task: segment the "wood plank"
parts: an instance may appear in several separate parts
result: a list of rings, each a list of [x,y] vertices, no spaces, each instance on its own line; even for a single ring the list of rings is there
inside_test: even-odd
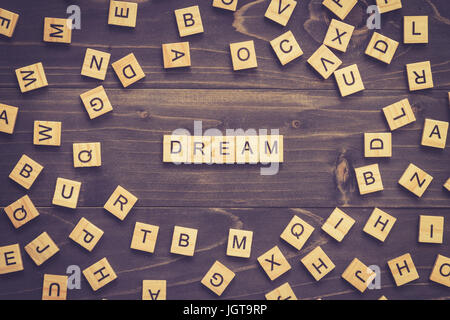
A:
[[[21,18],[12,39],[0,38],[0,60],[9,62],[0,66],[0,87],[17,88],[17,83],[13,70],[39,61],[43,61],[50,88],[92,88],[99,81],[79,75],[86,49],[91,48],[111,53],[111,62],[117,61],[131,52],[135,54],[147,77],[136,84],[133,88],[271,88],[294,89],[336,89],[335,79],[324,80],[305,62],[321,44],[327,31],[329,22],[334,15],[321,5],[321,1],[299,2],[286,28],[292,31],[304,53],[301,58],[283,67],[268,43],[283,33],[282,28],[277,24],[264,17],[268,2],[263,0],[240,1],[236,14],[212,7],[211,1],[184,1],[182,6],[199,5],[205,32],[186,38],[190,43],[193,67],[167,71],[163,69],[161,44],[180,41],[173,11],[181,6],[176,0],[154,1],[140,1],[136,29],[107,25],[108,2],[84,0],[73,2],[81,7],[81,30],[73,30],[72,45],[49,44],[42,42],[43,16],[65,18],[68,1],[48,3],[44,6],[38,2],[31,2],[24,6],[15,0],[3,0],[2,7],[20,14]],[[366,28],[366,3],[360,0],[345,21],[356,27],[346,53],[337,53],[344,67],[357,63],[366,89],[407,90],[406,71],[405,64],[430,60],[436,89],[450,90],[450,82],[448,75],[450,64],[447,53],[450,35],[447,31],[450,23],[450,18],[446,0],[410,0],[402,9],[383,15],[380,33],[399,42],[403,40],[403,15],[429,15],[429,45],[400,45],[391,64],[387,65],[363,54],[374,31]],[[229,43],[254,39],[258,58],[258,69],[233,72],[229,50]],[[106,79],[102,84],[107,88],[121,88],[120,83],[110,67]]]
[[[41,295],[42,278],[45,273],[65,275],[68,265],[77,265],[82,269],[106,256],[118,277],[114,282],[94,293],[83,276],[80,290],[68,290],[68,299],[140,299],[142,280],[167,279],[167,299],[215,299],[216,295],[200,284],[201,279],[214,261],[218,260],[237,274],[220,299],[264,299],[264,294],[288,281],[299,299],[376,299],[382,295],[392,299],[449,299],[448,288],[428,280],[437,254],[449,253],[448,240],[442,245],[426,245],[417,243],[419,214],[424,214],[445,216],[449,209],[397,209],[381,208],[399,219],[384,244],[363,233],[362,229],[372,209],[368,208],[346,208],[346,212],[357,221],[341,244],[319,229],[333,209],[271,208],[240,209],[232,208],[135,208],[125,221],[119,222],[101,208],[79,208],[75,213],[47,207],[40,208],[41,216],[25,227],[25,233],[16,233],[5,217],[0,217],[0,233],[3,239],[0,244],[20,243],[21,247],[45,229],[60,249],[59,253],[47,261],[43,267],[37,267],[25,253],[23,257],[25,271],[1,276],[0,299],[39,299]],[[355,256],[367,265],[379,265],[381,272],[381,290],[368,290],[362,295],[339,276]],[[84,216],[106,232],[91,254],[67,238],[79,218]],[[196,253],[192,258],[170,254],[169,249],[174,224],[199,229]],[[420,279],[402,287],[397,288],[387,266],[387,261],[410,251],[418,271]],[[278,246],[292,266],[291,270],[273,282],[269,280],[255,258],[274,246]],[[316,228],[303,249],[299,252],[279,238],[281,233],[294,214]],[[319,244],[337,267],[317,283],[300,262],[302,258]],[[229,228],[241,228],[254,231],[252,253],[249,259],[225,256]],[[130,249],[132,235],[136,221],[160,226],[155,252],[151,254]],[[450,219],[446,219],[444,229],[450,230]]]

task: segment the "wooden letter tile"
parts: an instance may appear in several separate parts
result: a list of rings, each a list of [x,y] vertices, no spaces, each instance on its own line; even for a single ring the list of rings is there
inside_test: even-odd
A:
[[[448,190],[449,192],[450,190],[450,178],[448,178],[445,183],[444,186],[444,188]]]
[[[422,90],[432,88],[434,87],[430,61],[423,61],[425,62],[412,63],[406,65],[407,70],[407,74],[409,86],[409,90],[412,91]]]
[[[390,64],[397,49],[399,44],[398,42],[394,40],[380,34],[376,32],[374,32],[370,41],[366,49],[365,54],[370,56],[387,64]]]
[[[264,164],[267,163],[284,163],[284,137],[281,135],[259,135],[259,143],[260,155],[259,153],[260,162]]]
[[[323,225],[321,229],[332,237],[340,243],[346,235],[350,230],[356,221],[351,217],[338,208],[335,208]]]
[[[158,234],[159,230],[159,226],[152,225],[139,222],[136,222],[133,234],[131,245],[130,247],[133,249],[142,251],[150,253],[154,252]]]
[[[340,69],[334,72],[335,78],[339,88],[342,98],[347,96],[363,90],[365,89],[359,70],[356,64]]]
[[[0,103],[0,132],[3,132],[8,134],[12,134],[14,131],[14,129],[17,117],[18,112],[19,108],[3,104]]]
[[[39,175],[43,168],[43,166],[33,160],[24,154],[19,160],[18,162],[11,172],[8,177],[23,187],[28,190],[32,185],[36,179]]]
[[[28,195],[24,196],[8,206],[4,208],[4,210],[13,225],[16,229],[22,226],[30,221],[35,218],[39,216],[39,213],[32,202]]]
[[[368,158],[373,157],[392,157],[392,133],[388,132],[384,132],[380,133],[364,133],[364,157]]]
[[[61,122],[47,121],[34,121],[34,126],[33,143],[34,145],[57,146],[61,146],[61,128],[62,124]]]
[[[43,286],[42,293],[42,300],[66,300],[67,298],[68,276],[47,274],[44,274]]]
[[[384,189],[378,164],[370,165],[358,168],[355,168],[355,173],[359,189],[360,194],[363,195],[375,192],[381,191]]]
[[[406,125],[416,121],[414,114],[408,99],[404,99],[402,100],[390,105],[383,108],[383,112],[387,121],[391,131],[393,131]]]
[[[167,288],[166,280],[143,280],[142,289],[142,300],[166,300],[166,296]]]
[[[321,45],[313,54],[307,61],[324,79],[328,79],[333,72],[342,64],[342,61],[329,49],[324,45]]]
[[[113,108],[108,98],[103,86],[99,86],[80,95],[80,97],[88,114],[90,119],[94,119],[113,110]]]
[[[321,248],[322,247],[318,246],[304,257],[301,260],[301,261],[317,282],[321,279],[335,268],[334,264]]]
[[[176,43],[170,43],[162,45],[163,58],[164,62],[164,68],[167,69],[172,68],[187,67],[191,66],[190,49],[189,42],[180,42]]]
[[[82,66],[81,75],[101,80],[105,80],[106,75],[110,59],[111,54],[109,53],[87,48],[86,51],[84,61]]]
[[[71,24],[72,26],[72,20],[68,19],[53,18],[45,17],[44,21],[43,42],[64,43],[69,44],[71,43],[72,33]]]
[[[211,147],[211,159],[212,163],[217,164],[234,164],[236,161],[236,136],[212,136]]]
[[[236,229],[229,229],[228,242],[226,255],[230,256],[246,258],[249,258],[251,254],[252,242],[253,236],[253,232],[251,231]]]
[[[449,122],[441,121],[430,119],[425,119],[421,143],[422,145],[437,148],[444,149],[446,145],[447,135],[449,126]]]
[[[47,233],[48,232],[44,232],[36,238],[25,246],[24,248],[27,253],[37,266],[39,266],[49,259],[58,252],[59,252],[59,248],[57,246]]]
[[[89,267],[83,270],[83,274],[89,283],[94,292],[103,287],[117,278],[116,274],[106,258],[104,258]]]
[[[288,282],[287,282],[282,285],[266,294],[265,296],[266,300],[298,300],[296,296]]]
[[[253,68],[257,68],[257,61],[255,49],[253,40],[249,40],[251,41],[247,41],[236,43],[230,43],[230,50],[232,61],[234,71]]]
[[[79,221],[68,237],[90,252],[92,251],[102,237],[104,233],[101,229],[96,226],[83,217]]]
[[[353,33],[355,27],[335,19],[332,19],[325,37],[323,43],[327,46],[335,49],[342,52],[346,52],[349,43]]]
[[[271,0],[271,1],[265,13],[265,17],[283,26],[286,26],[297,4],[297,2],[293,0]]]
[[[232,11],[236,11],[238,0],[213,0],[213,7],[219,8]]]
[[[186,163],[188,160],[188,154],[189,136],[173,135],[164,135],[163,140],[163,162],[173,163],[177,164],[182,163]]]
[[[428,16],[404,16],[404,44],[421,44],[428,43]]]
[[[101,166],[102,162],[101,157],[101,142],[95,142],[91,143],[73,143],[73,159],[75,168],[82,167],[97,167]]]
[[[283,66],[304,54],[291,31],[287,31],[287,32],[272,40],[270,43],[280,62]]]
[[[52,204],[64,207],[75,209],[77,206],[78,199],[81,187],[81,182],[71,180],[62,178],[57,178],[55,190],[53,199]]]
[[[315,228],[297,216],[294,216],[284,230],[280,236],[284,240],[298,250],[302,248],[313,232]]]
[[[106,203],[103,208],[118,218],[123,221],[137,201],[138,198],[119,185],[115,190]]]
[[[438,254],[432,271],[430,275],[430,280],[448,287],[450,287],[450,258],[445,256],[441,255]]]
[[[259,136],[255,135],[251,136],[247,136],[241,135],[243,136],[236,136],[236,163],[241,164],[247,163],[254,164],[259,163]]]
[[[358,0],[325,0],[321,3],[326,7],[342,20],[344,20],[346,17],[356,4]]]
[[[195,34],[203,33],[204,31],[201,17],[199,7],[197,6],[193,6],[181,9],[175,10],[175,15],[180,37],[188,36]]]
[[[419,237],[418,241],[422,243],[434,243],[441,244],[443,243],[444,229],[444,216],[432,216],[420,215],[419,230]]]
[[[133,2],[117,1],[111,0],[110,3],[108,19],[108,24],[111,25],[121,26],[134,28],[136,25],[137,16],[138,4]]]
[[[382,242],[384,242],[394,225],[397,219],[385,212],[377,208],[375,208],[366,223],[363,230],[366,233],[372,236]]]
[[[174,228],[171,247],[170,252],[176,254],[188,256],[192,256],[194,255],[197,237],[198,231],[197,229],[183,227],[179,226],[175,226]]]
[[[0,34],[4,35],[11,38],[12,37],[19,18],[19,15],[10,11],[0,8]]]
[[[2,246],[0,248],[0,274],[6,274],[21,271],[24,269],[23,266],[20,248],[19,244],[12,244],[14,245]]]
[[[284,256],[277,245],[271,249],[257,258],[258,262],[266,273],[269,279],[273,281],[291,269],[291,267],[289,263]]]
[[[342,278],[349,282],[352,286],[359,290],[362,294],[367,288],[367,287],[372,280],[375,273],[362,262],[355,257],[342,274]]]
[[[23,93],[34,90],[40,88],[48,86],[48,84],[43,66],[41,62],[35,64],[23,67],[15,70],[16,75],[19,85],[21,92]]]
[[[235,273],[218,261],[216,261],[205,275],[201,281],[201,283],[212,291],[220,297],[224,291],[228,286],[235,276]]]
[[[111,64],[115,72],[122,84],[124,88],[125,88],[138,81],[145,78],[145,74],[142,69],[133,53],[130,54],[119,60]]]
[[[401,0],[376,0],[376,3],[378,7],[379,11],[379,13],[384,13],[396,10],[402,8],[402,5]]]
[[[426,190],[430,184],[433,179],[434,178],[413,164],[411,163],[405,171],[400,179],[398,183],[411,192],[420,198]]]
[[[405,284],[415,280],[419,278],[419,276],[416,269],[410,254],[408,253],[388,261],[388,265],[397,286],[401,286]]]

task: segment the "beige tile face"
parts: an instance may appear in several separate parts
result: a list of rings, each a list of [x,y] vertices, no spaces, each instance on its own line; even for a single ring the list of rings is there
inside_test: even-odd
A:
[[[133,53],[130,54],[117,61],[111,64],[123,87],[126,88],[131,85],[144,78],[145,78],[145,74]]]
[[[17,229],[24,225],[35,218],[39,216],[39,212],[34,205],[28,195],[26,195],[21,198],[15,201],[15,202],[4,208],[4,210],[14,227]]]
[[[415,280],[419,278],[419,276],[416,269],[410,254],[408,253],[388,261],[389,268],[397,286],[401,286]]]
[[[18,113],[19,108],[3,104],[0,103],[0,132],[11,134],[14,132],[15,125]]]
[[[376,0],[376,3],[378,7],[380,13],[384,13],[396,10],[402,8],[402,4],[401,0]]]
[[[41,172],[44,167],[26,155],[24,154],[19,160],[16,165],[10,173],[9,178],[11,179],[26,189],[30,189],[34,182],[37,178]]]
[[[166,69],[172,68],[187,67],[191,66],[191,62],[190,49],[189,42],[181,42],[177,43],[173,43],[163,44],[162,47],[164,67]]]
[[[43,41],[47,42],[60,43],[70,44],[72,37],[72,30],[70,26],[73,22],[69,19],[51,18],[48,17],[44,18],[44,22]]]
[[[348,46],[353,33],[355,27],[338,20],[332,19],[325,37],[323,42],[326,46],[337,50],[342,52],[346,52]]]
[[[101,80],[105,80],[106,75],[110,59],[111,54],[109,53],[87,48],[85,55],[85,58],[83,62],[81,73],[84,76],[93,78]]]
[[[112,194],[105,204],[103,208],[121,220],[124,220],[127,216],[137,201],[138,199],[137,197],[119,185]]]
[[[322,247],[318,246],[304,257],[300,260],[317,282],[321,279],[334,269],[335,267],[334,263],[330,259],[321,248]]]
[[[298,250],[302,250],[301,249],[314,231],[314,227],[309,224],[297,216],[294,216],[284,230],[280,236],[284,240]]]
[[[83,217],[77,224],[69,236],[69,238],[90,252],[93,250],[103,235],[104,233],[102,230]]]
[[[425,89],[433,88],[434,86],[431,67],[430,61],[422,61],[424,62],[412,63],[406,65],[409,88],[410,91],[424,90]]]
[[[330,0],[325,0],[321,3],[342,20],[344,20],[356,4],[358,0],[342,0],[338,1]]]
[[[89,267],[83,270],[83,274],[93,290],[96,291],[101,288],[108,284],[117,278],[116,274],[106,258],[104,258]]]
[[[62,178],[57,178],[55,190],[52,202],[51,204],[74,209],[78,206],[77,205],[79,196],[81,188],[81,182],[71,180]]]
[[[434,178],[418,167],[411,163],[407,168],[399,180],[398,183],[406,189],[411,192],[415,195],[420,198],[424,193]]]
[[[21,92],[23,93],[44,87],[48,86],[48,84],[42,62],[38,62],[38,63],[20,68],[15,70],[16,75],[19,85]]]
[[[356,64],[340,69],[334,72],[334,75],[340,91],[342,98],[352,94],[365,90],[365,88],[358,68]]]
[[[116,1],[112,0],[110,3],[108,19],[108,24],[112,25],[135,28],[136,24],[138,5],[137,3],[125,1]]]
[[[246,69],[255,68],[257,67],[257,61],[255,48],[253,39],[249,41],[247,41],[236,43],[230,43],[230,50],[232,61],[234,71],[242,70]]]
[[[105,90],[103,86],[99,86],[80,95],[80,97],[88,114],[90,119],[94,119],[113,110],[113,108],[109,100]]]
[[[443,243],[444,229],[444,216],[434,216],[420,215],[419,220],[419,237],[418,241],[421,243],[432,243],[441,244]]]
[[[62,123],[54,121],[34,121],[34,125],[33,142],[34,145],[57,146],[61,146],[61,131]]]
[[[355,173],[360,194],[363,195],[375,192],[381,191],[384,189],[378,164],[370,165],[358,168],[355,168]]]
[[[24,269],[23,266],[20,248],[19,244],[12,244],[14,245],[0,246],[0,275],[5,274],[21,271]]]
[[[66,300],[67,298],[68,276],[59,275],[45,274],[44,276],[42,292],[42,300]]]
[[[258,262],[266,273],[269,279],[273,281],[291,269],[291,267],[289,263],[284,256],[277,245],[271,249],[257,258]]]
[[[287,282],[282,285],[277,288],[276,288],[265,295],[266,300],[298,300],[290,285]]]
[[[428,16],[404,16],[404,44],[423,44],[428,43]]]
[[[442,121],[430,119],[425,119],[425,121],[422,136],[421,145],[431,147],[442,149],[444,149],[446,145],[448,130],[449,126],[449,122]]]
[[[201,283],[212,291],[219,296],[221,296],[235,276],[235,273],[218,261],[217,260],[205,275],[201,281]]]
[[[430,280],[448,287],[450,287],[450,258],[445,256],[441,255],[438,254],[435,262],[434,265],[433,269],[429,278]]]
[[[73,143],[73,159],[75,168],[84,167],[97,167],[101,166],[102,162],[101,153],[101,142],[94,142],[90,143]]]
[[[404,99],[402,100],[390,105],[383,108],[383,112],[387,121],[391,131],[393,131],[404,126],[416,121],[416,119],[408,99]]]
[[[324,79],[328,79],[337,69],[342,63],[342,61],[329,49],[325,45],[321,45],[313,54],[307,61]]]
[[[59,250],[58,246],[57,246],[45,231],[36,238],[25,246],[25,250],[35,263],[38,266],[42,265],[46,261],[56,254]]]
[[[213,0],[213,7],[219,8],[231,11],[236,11],[238,0]]]
[[[183,227],[179,226],[175,226],[173,234],[171,247],[170,252],[176,254],[188,256],[193,256],[195,251],[197,237],[198,231],[197,229]]]
[[[392,157],[392,133],[388,132],[382,132],[378,133],[364,133],[364,157],[368,158],[375,157]]]
[[[342,274],[342,278],[348,282],[354,287],[362,293],[367,289],[367,287],[372,280],[375,275],[375,273],[363,263],[359,259],[355,258],[348,266]]]
[[[374,32],[372,37],[366,49],[365,54],[370,56],[387,64],[390,64],[398,47],[399,43],[396,41],[380,34],[376,32]]]
[[[167,296],[167,281],[165,280],[143,280],[142,291],[142,300],[166,300]]]
[[[192,6],[187,8],[179,9],[175,10],[175,15],[180,37],[183,37],[196,34],[203,33],[204,31],[200,11],[198,6]]]
[[[153,253],[155,249],[157,239],[159,230],[159,226],[152,225],[139,222],[136,222],[134,230],[131,244],[131,248],[136,250],[145,251],[143,252]]]
[[[384,242],[394,225],[397,219],[385,212],[377,208],[375,208],[366,223],[364,227],[363,231],[368,234],[382,242]]]
[[[270,43],[280,62],[283,66],[287,64],[297,58],[303,55],[303,51],[301,49],[292,32],[288,31],[269,42]]]
[[[324,231],[336,240],[340,243],[350,230],[356,221],[338,208],[335,208],[328,218],[322,226],[322,230]]]
[[[271,1],[265,13],[265,17],[283,26],[286,26],[297,4],[297,2],[293,0],[271,0]]]
[[[13,36],[19,17],[19,15],[13,12],[0,8],[0,19],[2,22],[0,25],[0,34],[6,36],[10,38]]]
[[[251,254],[252,243],[253,237],[253,232],[251,231],[236,229],[230,229],[229,231],[227,249],[226,255],[230,256],[246,258],[249,258]]]

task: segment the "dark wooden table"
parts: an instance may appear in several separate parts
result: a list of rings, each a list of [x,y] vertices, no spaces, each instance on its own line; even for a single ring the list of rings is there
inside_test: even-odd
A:
[[[1,7],[21,14],[13,39],[0,38],[0,102],[20,107],[14,135],[0,134],[0,208],[28,193],[42,216],[16,231],[5,214],[0,216],[0,245],[21,243],[25,271],[0,276],[0,299],[40,299],[44,273],[65,274],[68,265],[78,265],[82,269],[106,256],[118,275],[117,281],[94,293],[83,277],[80,290],[70,290],[68,299],[140,299],[142,279],[167,279],[168,299],[216,299],[215,295],[200,284],[200,280],[216,259],[235,271],[236,276],[221,299],[264,299],[264,294],[288,280],[300,299],[376,299],[382,295],[392,299],[449,299],[449,288],[427,280],[437,254],[449,256],[450,224],[450,193],[441,186],[449,176],[450,147],[440,150],[419,146],[425,117],[448,121],[450,81],[450,6],[448,0],[406,0],[403,9],[382,15],[382,33],[402,43],[403,15],[428,15],[430,27],[429,45],[401,45],[389,66],[363,54],[373,32],[365,27],[367,5],[375,4],[375,0],[360,0],[345,21],[357,27],[346,54],[337,53],[344,66],[357,63],[366,88],[363,92],[344,98],[340,97],[334,78],[323,81],[305,61],[322,42],[332,15],[318,0],[300,0],[288,25],[284,28],[263,17],[269,0],[240,0],[236,14],[213,8],[210,0],[140,0],[136,29],[108,26],[107,21],[108,1],[24,1],[2,0]],[[256,128],[279,129],[285,137],[285,162],[276,176],[260,176],[258,165],[178,166],[162,163],[162,136],[177,128],[193,129],[194,120],[203,120],[203,128]],[[393,157],[388,159],[364,159],[363,154],[363,132],[388,131],[381,108],[406,97],[410,99],[418,121],[393,133]],[[124,90],[111,68],[103,82],[81,76],[80,71],[86,47],[110,52],[112,63],[133,51],[142,66],[147,78]],[[161,44],[180,41],[173,10],[196,4],[200,6],[205,33],[184,38],[191,44],[192,67],[175,70],[163,70]],[[74,2],[82,8],[81,30],[74,30],[71,45],[48,44],[42,41],[43,17],[67,17],[66,7]],[[342,272],[355,256],[368,265],[381,267],[381,290],[367,290],[363,296],[341,278]],[[282,68],[267,41],[291,29],[305,53],[303,57]],[[43,61],[50,86],[25,94],[20,93],[13,69]],[[102,206],[119,183],[139,197],[137,204],[123,223],[105,211]],[[105,87],[114,108],[114,112],[91,121],[79,99],[80,94],[101,84]],[[259,63],[256,70],[232,72],[228,43],[254,39]],[[385,243],[380,243],[363,232],[362,228],[374,207],[379,207],[399,219]],[[317,228],[303,250],[298,252],[278,237],[293,215],[297,215]],[[46,166],[29,192],[7,178],[10,172],[23,153]],[[319,229],[336,205],[355,218],[356,224],[342,243],[338,243]],[[78,208],[74,210],[51,206],[57,176],[83,182]],[[293,267],[288,273],[271,283],[255,258],[277,244]],[[72,142],[102,142],[103,163],[100,168],[74,169],[72,159]],[[67,237],[81,216],[105,230],[105,235],[90,254]],[[410,162],[434,176],[432,184],[420,200],[396,183]],[[22,247],[46,230],[62,250],[40,267],[36,267]],[[383,192],[359,196],[353,168],[379,162],[385,188]],[[431,90],[408,92],[405,63],[431,60],[435,87]],[[168,253],[174,224],[199,229],[197,249],[193,258]],[[255,231],[251,259],[230,258],[225,255],[228,230],[232,227]],[[62,121],[62,144],[60,148],[33,146],[32,141],[33,120]],[[420,214],[445,216],[444,244],[439,245],[418,244],[418,220]],[[421,278],[397,289],[387,266],[387,260],[410,252]],[[129,248],[135,221],[159,225],[160,231],[154,254],[140,253]],[[318,245],[322,246],[337,268],[317,283],[299,260]]]

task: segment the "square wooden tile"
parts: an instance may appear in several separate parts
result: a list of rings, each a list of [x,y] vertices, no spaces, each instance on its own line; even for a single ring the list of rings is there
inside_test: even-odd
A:
[[[163,60],[165,69],[173,68],[186,67],[191,66],[190,47],[188,42],[180,42],[176,43],[172,43],[162,44]]]
[[[44,22],[43,41],[46,42],[59,43],[63,43],[70,44],[72,39],[72,29],[71,27],[72,23],[72,19],[65,19],[45,17]]]
[[[3,104],[0,103],[0,132],[3,132],[8,134],[12,134],[14,131],[16,121],[19,108],[16,107]]]
[[[444,186],[443,184],[444,188],[448,190],[449,192],[450,190],[450,178],[448,178],[444,184]]]
[[[24,269],[19,244],[12,244],[14,245],[0,246],[0,274],[6,274],[21,271]]]
[[[166,300],[167,290],[167,285],[166,280],[143,280],[142,289],[142,300]]]
[[[177,164],[182,163],[186,163],[188,159],[188,152],[189,138],[188,136],[174,135],[164,135],[163,140],[163,162],[173,163]]]
[[[283,66],[297,58],[303,55],[303,51],[301,49],[292,32],[288,31],[281,35],[271,41],[270,42],[272,48],[276,54],[280,62]]]
[[[381,132],[379,133],[364,133],[364,157],[368,158],[375,157],[392,157],[392,132]]]
[[[86,167],[98,167],[102,165],[101,150],[101,142],[93,142],[91,143],[73,143],[73,160],[75,168]]]
[[[42,300],[67,300],[68,282],[68,276],[63,275],[44,274],[42,293]]]
[[[383,112],[387,121],[391,131],[393,131],[404,126],[416,121],[415,116],[408,99],[404,99],[402,100],[390,105],[383,108]]]
[[[221,296],[230,283],[235,277],[235,273],[218,261],[216,261],[201,280],[201,283],[212,291],[219,296]]]
[[[283,26],[286,26],[297,4],[297,2],[293,0],[271,0],[271,1],[265,13],[265,17]]]
[[[238,2],[238,0],[213,0],[213,2],[212,6],[214,7],[223,9],[231,11],[236,11]]]
[[[356,64],[340,69],[334,72],[334,75],[340,91],[342,98],[347,96],[363,90],[365,89],[359,70]]]
[[[229,231],[227,248],[226,255],[236,257],[249,258],[251,254],[252,243],[253,237],[253,232],[248,230],[234,229],[230,228]]]
[[[298,300],[296,296],[288,282],[287,282],[269,292],[265,295],[266,300]]]
[[[57,121],[34,121],[34,125],[33,142],[34,145],[57,146],[61,146],[61,131],[62,123]]]
[[[53,197],[52,204],[64,207],[75,209],[77,206],[79,195],[81,188],[81,182],[71,180],[58,177],[56,183],[55,191]]]
[[[93,250],[103,235],[104,234],[103,230],[102,230],[86,219],[86,218],[82,217],[77,224],[70,234],[69,238],[90,252]]]
[[[189,145],[188,152],[188,158],[187,162],[197,164],[210,164],[212,161],[212,136],[188,136],[188,141]]]
[[[112,194],[105,204],[104,209],[111,213],[119,219],[123,221],[126,217],[137,201],[139,199],[124,188],[119,185]]]
[[[197,237],[198,231],[197,229],[183,227],[179,226],[175,226],[174,228],[170,253],[188,256],[193,256],[195,251]]]
[[[406,64],[407,74],[409,86],[409,90],[412,91],[422,90],[432,88],[434,87],[430,61],[425,61],[416,63]]]
[[[397,286],[401,286],[414,280],[419,279],[419,276],[416,269],[410,254],[408,253],[388,261],[388,265]]]
[[[17,183],[26,189],[29,190],[43,169],[44,167],[26,155],[24,153],[21,157],[11,172],[9,178]]]
[[[446,145],[447,135],[449,126],[449,122],[442,121],[430,119],[425,119],[424,127],[423,130],[421,143],[423,146],[427,146],[437,148],[444,149]]]
[[[325,0],[321,3],[335,14],[338,17],[342,20],[344,20],[356,4],[358,0]]]
[[[307,61],[324,79],[328,79],[333,73],[342,63],[342,61],[329,49],[325,45],[321,45],[313,54]]]
[[[338,208],[335,208],[322,226],[321,229],[337,241],[340,243],[350,230],[354,224],[355,220],[344,212]]]
[[[109,100],[105,90],[103,86],[99,86],[95,88],[81,94],[80,97],[88,114],[90,119],[94,119],[113,110],[113,108]]]
[[[242,135],[240,136],[236,136],[236,163],[239,164],[249,163],[250,164],[255,164],[259,163],[259,135]]]
[[[92,78],[101,80],[105,80],[106,75],[110,59],[111,54],[109,53],[89,48],[86,49],[85,57],[83,62],[81,71],[81,75]]]
[[[363,195],[384,190],[383,184],[378,164],[374,164],[362,167],[355,168],[355,173],[360,194]]]
[[[324,44],[328,47],[333,48],[337,50],[342,52],[346,52],[348,46],[353,33],[355,27],[338,20],[332,19],[328,28],[328,30],[325,36],[323,44]]]
[[[255,48],[253,39],[249,41],[239,42],[230,44],[230,50],[232,61],[233,66],[233,70],[235,71],[253,68],[257,68],[257,61]]]
[[[423,44],[428,43],[428,16],[404,16],[404,44]]]
[[[290,221],[280,236],[284,240],[298,250],[302,250],[301,249],[314,231],[314,227],[309,224],[297,216],[295,215]]]
[[[16,69],[15,71],[19,86],[22,93],[28,92],[37,89],[48,86],[48,84],[42,62],[38,62],[38,63]]]
[[[388,235],[392,229],[397,219],[389,214],[377,208],[375,208],[371,214],[364,227],[363,231],[368,234],[382,242],[384,242]]]
[[[139,222],[136,222],[134,230],[130,247],[133,249],[150,253],[154,252],[158,235],[159,230],[159,226],[147,224]]]
[[[89,267],[83,270],[83,274],[93,290],[96,291],[111,282],[117,278],[116,274],[106,258],[103,258]]]
[[[47,233],[48,232],[44,232],[36,238],[25,246],[24,248],[27,253],[37,266],[39,266],[56,254],[56,253],[60,251],[58,247]]]
[[[212,136],[211,143],[211,162],[215,164],[234,164],[236,161],[236,136]]]
[[[0,34],[6,36],[10,38],[13,36],[19,17],[19,15],[13,12],[0,8],[0,19],[3,23],[0,23]]]
[[[259,156],[260,162],[264,164],[267,163],[284,163],[284,135],[259,135],[259,147],[260,151]]]
[[[424,171],[411,163],[407,168],[403,174],[398,182],[399,184],[420,198],[426,190],[430,184],[433,179],[433,177],[428,174]]]
[[[39,212],[34,205],[28,195],[26,195],[4,208],[4,210],[13,225],[17,229],[24,225],[33,219],[39,216]]]
[[[432,243],[441,244],[443,243],[444,229],[444,216],[436,216],[420,215],[419,220],[419,234],[418,241],[421,243]]]
[[[354,258],[350,264],[349,264],[341,276],[354,287],[362,293],[367,289],[367,287],[373,279],[375,275],[374,271],[368,267],[358,259]]]
[[[111,0],[110,3],[108,19],[108,24],[111,25],[121,26],[134,28],[136,26],[138,3],[125,1],[117,1]]]
[[[320,245],[313,250],[300,260],[317,282],[321,279],[335,268],[335,265],[321,248]]]
[[[450,278],[449,274],[450,270],[450,258],[442,255],[438,254],[431,273],[429,279],[434,282],[441,284],[445,286],[450,287]]]
[[[387,64],[390,64],[398,47],[399,43],[396,41],[376,32],[374,32],[370,41],[366,49],[365,54],[370,56]]]
[[[204,31],[201,17],[199,8],[199,5],[191,6],[186,8],[174,10],[180,37],[183,37],[196,34],[203,33]]]
[[[283,254],[277,246],[274,247],[257,258],[258,262],[266,273],[269,279],[273,281],[291,269],[291,266],[284,256]]]
[[[123,87],[125,88],[144,78],[145,78],[145,74],[133,53],[130,54],[117,61],[111,64]]]
[[[396,10],[402,8],[402,4],[401,0],[376,0],[376,4],[378,7],[379,13],[384,13]]]

